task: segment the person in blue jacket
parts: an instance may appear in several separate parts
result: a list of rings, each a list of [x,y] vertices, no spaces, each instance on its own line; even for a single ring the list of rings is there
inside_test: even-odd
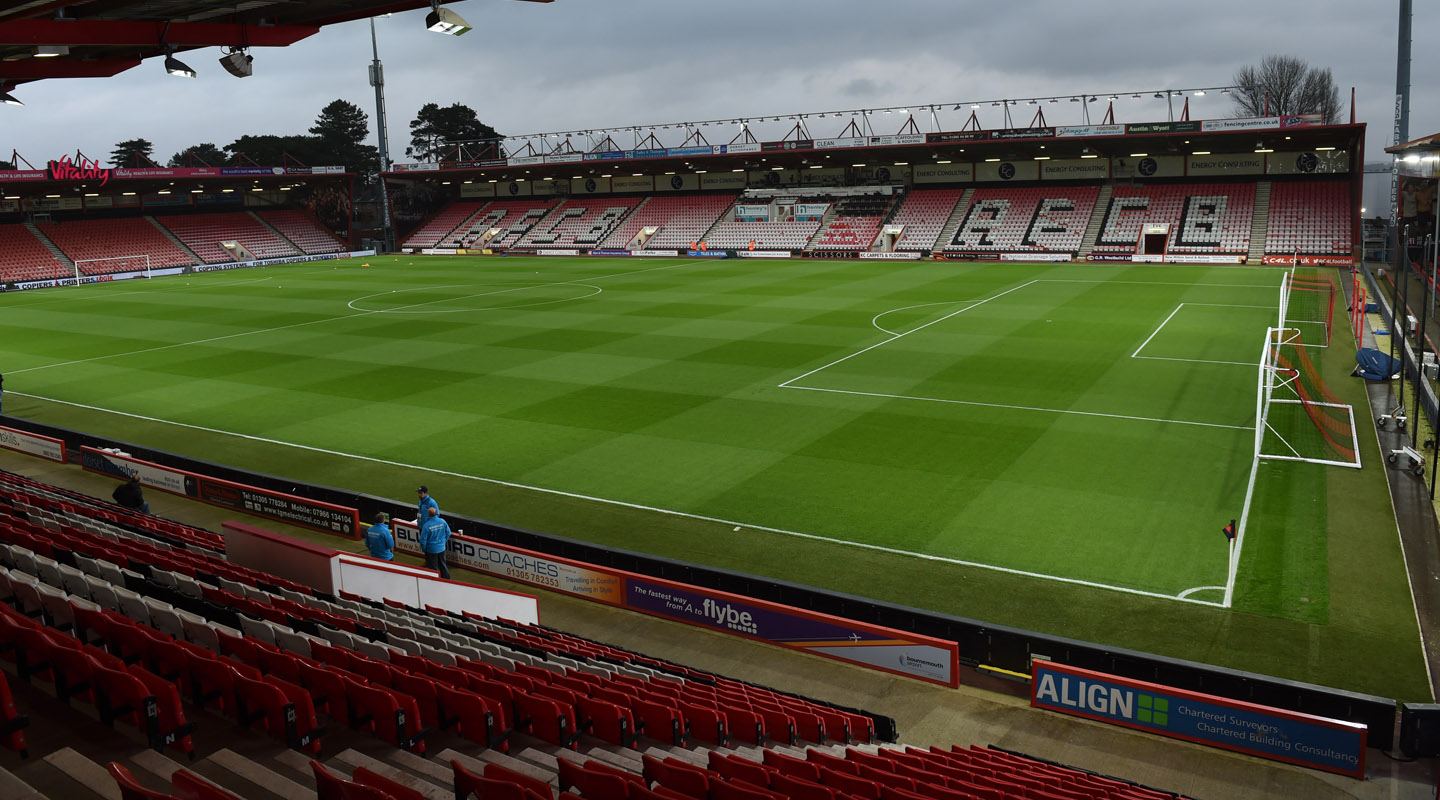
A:
[[[423,526],[429,516],[428,509],[434,509],[435,513],[439,513],[438,503],[429,495],[428,486],[422,485],[417,488],[418,500],[416,522],[416,526]]]
[[[368,528],[365,534],[365,543],[372,557],[388,561],[393,560],[394,538],[388,526],[389,515],[382,512],[375,515],[375,523]]]
[[[443,579],[450,579],[450,574],[445,557],[451,531],[447,522],[438,515],[438,509],[430,506],[427,518],[420,528],[419,541],[424,555],[426,567],[437,570]]]

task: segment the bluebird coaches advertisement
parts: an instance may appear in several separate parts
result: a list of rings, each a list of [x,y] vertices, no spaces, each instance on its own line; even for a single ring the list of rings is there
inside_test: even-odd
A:
[[[486,574],[595,601],[708,628],[838,660],[948,686],[958,686],[958,644],[717,591],[656,579],[470,537],[456,532],[450,539],[449,562]],[[398,551],[419,554],[417,529],[412,522],[395,520],[392,524]]]
[[[1267,707],[1115,676],[1074,667],[1037,660],[1032,663],[1031,705],[1037,707],[1170,737],[1363,779],[1365,774],[1365,751],[1368,728],[1364,725]]]

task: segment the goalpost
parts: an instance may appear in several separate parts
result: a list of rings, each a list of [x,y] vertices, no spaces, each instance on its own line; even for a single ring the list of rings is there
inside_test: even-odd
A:
[[[147,278],[153,277],[151,266],[151,258],[149,254],[99,258],[83,259],[75,260],[75,276],[77,283],[88,275],[99,275],[132,272],[142,274]],[[100,268],[92,268],[91,265],[96,265]]]
[[[1286,273],[1281,285],[1279,325],[1268,329],[1259,367],[1256,417],[1255,458],[1296,461],[1359,468],[1361,464],[1353,407],[1338,400],[1328,389],[1306,351],[1307,347],[1322,347],[1328,344],[1334,293],[1333,283],[1326,291],[1318,278],[1298,278]],[[1325,345],[1307,342],[1306,331],[1324,339]],[[1289,318],[1299,310],[1300,319]]]

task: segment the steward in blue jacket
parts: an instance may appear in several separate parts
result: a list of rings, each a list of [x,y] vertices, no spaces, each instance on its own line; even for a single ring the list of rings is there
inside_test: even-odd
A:
[[[441,578],[450,579],[450,574],[445,558],[451,531],[447,522],[438,515],[438,509],[432,507],[428,511],[428,517],[420,527],[418,539],[425,557],[426,566],[439,572]]]
[[[394,538],[388,526],[389,515],[382,512],[376,515],[374,524],[368,528],[365,534],[365,543],[371,556],[384,560],[393,560]]]

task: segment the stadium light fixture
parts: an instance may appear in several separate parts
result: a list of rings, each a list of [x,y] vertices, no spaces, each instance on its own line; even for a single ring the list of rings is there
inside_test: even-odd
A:
[[[1149,153],[1145,153],[1131,153],[1129,157],[1136,158],[1147,157]]]
[[[195,78],[197,75],[196,71],[175,57],[173,51],[166,56],[164,63],[164,68],[169,75],[177,77]]]
[[[65,45],[41,45],[34,48],[33,55],[36,58],[49,58],[69,55],[69,48]]]
[[[1196,90],[1194,93],[1195,96],[1203,96],[1206,94],[1205,90]]]
[[[1154,98],[1159,99],[1165,99],[1166,95],[1160,92],[1156,92],[1154,95]]]
[[[1201,151],[1194,151],[1191,155],[1210,155],[1212,151],[1199,150]]]
[[[242,48],[233,48],[219,59],[220,65],[232,75],[238,78],[250,77],[253,73],[253,58]]]
[[[991,162],[998,162],[1002,159],[998,158],[988,158],[984,160],[988,163]]]
[[[948,164],[952,163],[951,160],[937,160],[936,164]]]
[[[441,7],[439,0],[431,0],[432,10],[427,16],[425,23],[429,31],[445,35],[460,36],[472,30],[472,26],[456,12]]]
[[[1085,159],[1092,159],[1099,158],[1099,154],[1084,154],[1079,157]]]
[[[862,168],[866,166],[864,163],[855,163],[857,164],[852,164],[852,167],[857,168]]]
[[[1325,146],[1321,147],[1317,147],[1313,149],[1320,151],[1332,151],[1336,149],[1334,146]]]
[[[25,104],[13,95],[7,92],[0,91],[0,103],[13,106],[22,106]]]
[[[1034,160],[1038,161],[1043,160],[1050,160],[1050,156],[1038,156],[1033,159]]]

